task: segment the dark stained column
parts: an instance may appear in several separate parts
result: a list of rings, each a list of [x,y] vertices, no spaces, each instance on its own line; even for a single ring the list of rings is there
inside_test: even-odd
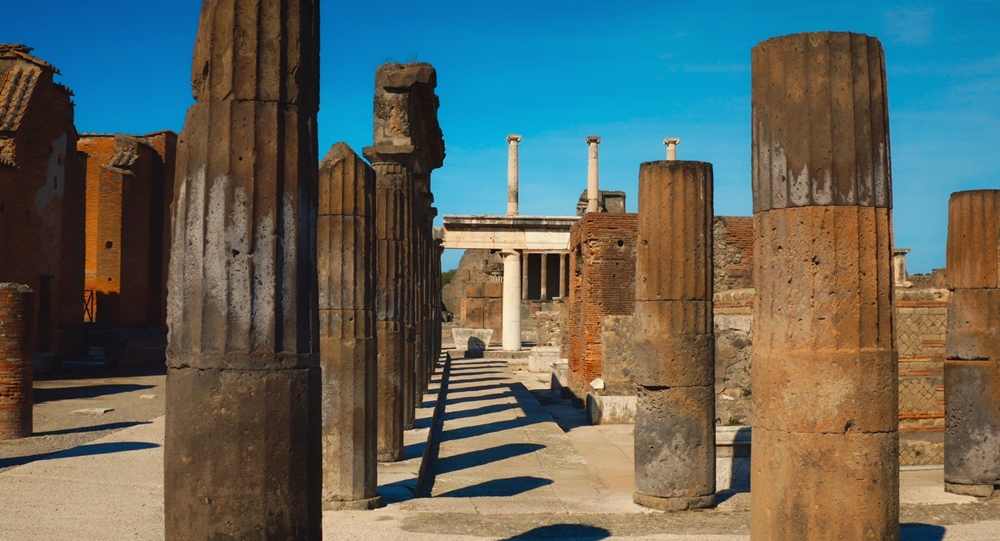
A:
[[[949,221],[947,251],[948,280],[953,291],[949,307],[944,370],[945,398],[945,489],[950,492],[988,498],[1000,480],[1000,356],[1000,208],[1000,190],[977,190],[953,193],[949,203]]]
[[[8,440],[28,437],[32,436],[33,406],[33,366],[34,358],[32,334],[34,324],[34,294],[28,286],[14,283],[0,283],[0,440]]]
[[[635,320],[636,325],[634,377],[638,392],[635,432],[635,503],[662,510],[679,510],[709,507],[715,504],[715,422],[713,292],[713,175],[711,163],[686,161],[658,161],[640,165]]]
[[[808,541],[856,539],[899,539],[898,386],[897,356],[893,340],[891,182],[884,54],[878,40],[861,34],[823,32],[785,36],[759,43],[752,51],[753,187],[755,222],[755,285],[757,293],[753,318],[753,439],[751,539],[755,541],[789,539]]]
[[[277,0],[266,2],[208,0],[203,3],[194,55],[192,83],[196,102],[190,109],[178,144],[168,301],[169,337],[164,461],[165,539],[231,539],[320,540],[321,536],[321,428],[316,257],[317,145],[315,128],[319,97],[318,3],[307,0]]]
[[[375,328],[375,176],[373,170],[344,143],[336,143],[320,164],[318,224],[320,355],[323,386],[322,400],[323,420],[323,509],[374,509],[382,504],[377,489],[377,358]]]
[[[374,145],[363,150],[376,172],[376,206],[378,271],[376,289],[376,306],[379,378],[379,432],[378,457],[380,461],[394,461],[403,458],[403,427],[412,427],[416,395],[416,300],[413,276],[414,264],[416,182],[444,163],[444,142],[437,119],[436,71],[427,63],[398,64],[388,63],[377,68],[374,105]]]

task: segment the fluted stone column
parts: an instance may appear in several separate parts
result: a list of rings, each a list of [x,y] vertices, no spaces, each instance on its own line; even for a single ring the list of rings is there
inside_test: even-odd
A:
[[[443,283],[441,258],[444,252],[443,239],[435,238],[434,243],[434,254],[433,258],[435,282],[434,301],[433,316],[435,324],[434,330],[435,344],[433,355],[433,360],[432,373],[436,371],[437,365],[441,355],[443,346],[443,322],[441,317],[443,301],[442,297]]]
[[[165,539],[232,539],[317,540],[321,538],[321,431],[316,242],[317,169],[316,114],[318,107],[318,3],[307,0],[264,1],[203,2],[194,55],[192,83],[196,103],[190,108],[178,144],[168,296],[167,394],[164,457]]]
[[[989,497],[1000,480],[1000,247],[1000,190],[976,190],[953,193],[949,202],[949,220],[947,250],[948,279],[953,292],[948,309],[948,323],[944,372],[945,398],[945,489],[950,492],[981,497]]]
[[[600,137],[592,135],[585,138],[588,145],[588,187],[587,191],[588,203],[587,212],[598,212],[599,208],[599,174],[598,151],[598,146],[601,141]]]
[[[382,503],[377,490],[377,358],[375,328],[375,178],[373,170],[344,143],[336,143],[320,164],[318,219],[317,227],[318,241],[320,350],[322,380],[323,440],[323,509],[374,509]]]
[[[504,264],[503,277],[502,320],[502,347],[504,351],[521,351],[521,311],[520,307],[521,295],[521,253],[516,250],[502,252]]]
[[[394,64],[390,62],[379,67],[376,72],[374,107],[374,144],[363,151],[376,173],[376,207],[378,270],[376,289],[376,308],[379,361],[379,433],[378,456],[380,461],[397,461],[403,457],[403,428],[412,427],[416,395],[415,359],[416,351],[416,302],[414,274],[417,182],[429,179],[430,172],[444,164],[444,142],[437,118],[436,71],[427,63]]]
[[[33,366],[34,356],[32,344],[32,333],[34,325],[34,294],[28,286],[22,284],[0,283],[0,441],[30,437],[33,431]]]
[[[898,419],[897,356],[893,341],[891,187],[884,55],[879,40],[860,34],[823,32],[785,36],[759,43],[752,51],[753,191],[755,225],[755,285],[757,293],[753,318],[753,447],[751,513],[752,541],[797,539],[807,541],[857,539],[895,540],[899,537]]]
[[[508,196],[507,215],[515,215],[519,214],[519,161],[518,146],[523,137],[513,134],[507,137],[508,147]]]
[[[635,503],[665,511],[710,507],[715,503],[715,424],[713,292],[713,175],[711,163],[663,161],[644,163],[640,166],[636,283],[634,380],[638,387],[635,437]]]

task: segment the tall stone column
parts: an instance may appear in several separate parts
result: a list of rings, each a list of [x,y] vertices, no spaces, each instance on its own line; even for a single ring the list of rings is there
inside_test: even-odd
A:
[[[899,539],[898,417],[897,356],[893,341],[891,183],[884,55],[879,40],[860,34],[823,32],[785,36],[761,42],[752,52],[753,194],[755,225],[755,288],[752,365],[754,454],[752,467],[751,540],[791,539],[809,541],[855,539]]]
[[[599,208],[599,175],[598,152],[598,146],[601,141],[600,137],[592,135],[585,138],[588,145],[588,187],[587,191],[588,203],[587,212],[598,212]]]
[[[430,172],[444,164],[444,142],[437,118],[436,71],[427,63],[394,64],[388,62],[377,69],[374,104],[374,144],[363,151],[376,173],[376,217],[378,272],[376,287],[376,325],[378,341],[379,398],[379,427],[378,460],[395,461],[403,457],[403,427],[412,425],[415,404],[416,300],[413,276],[415,241],[416,182],[428,178]]]
[[[8,440],[29,437],[33,434],[33,370],[34,354],[32,344],[32,332],[34,325],[34,294],[28,286],[14,283],[0,283],[0,440]]]
[[[566,299],[567,294],[566,271],[567,259],[568,255],[560,252],[559,279],[559,292],[560,298]]]
[[[319,193],[317,229],[318,241],[320,352],[322,380],[323,441],[323,509],[374,509],[382,503],[377,491],[377,358],[375,328],[375,179],[373,170],[344,143],[336,143],[320,164]]]
[[[520,305],[521,293],[520,289],[521,281],[521,254],[516,250],[502,252],[504,264],[503,277],[502,322],[502,348],[506,351],[519,351],[521,347],[521,312]]]
[[[1000,190],[977,190],[953,193],[949,202],[949,220],[947,250],[948,279],[953,292],[949,305],[944,372],[945,398],[945,489],[953,493],[984,497],[989,497],[1000,480],[1000,351],[1000,250]]]
[[[508,194],[507,215],[515,215],[519,214],[519,163],[518,146],[523,137],[513,134],[507,137],[508,147]]]
[[[167,393],[164,460],[165,539],[320,539],[322,467],[316,247],[317,177],[316,114],[319,100],[318,3],[308,0],[203,2],[194,55],[192,83],[196,103],[190,108],[178,146],[168,291]]]
[[[540,280],[540,300],[544,301],[548,299],[547,285],[548,273],[547,262],[549,253],[542,253],[540,259],[541,259]]]
[[[713,291],[713,173],[711,163],[686,161],[644,162],[640,167],[636,283],[634,380],[638,387],[635,433],[635,503],[665,511],[710,507],[715,503],[715,423]]]
[[[443,348],[443,339],[442,335],[443,329],[442,313],[443,303],[442,295],[443,285],[443,279],[442,275],[443,269],[441,258],[444,252],[443,239],[435,238],[434,243],[434,253],[433,260],[434,266],[435,284],[433,316],[435,323],[434,333],[435,341],[435,348],[433,354],[433,358],[432,373],[436,371],[438,362]]]
[[[528,284],[529,274],[529,267],[530,254],[527,252],[521,252],[522,271],[521,274],[521,296],[522,300],[528,300],[529,294],[528,296],[529,288]]]

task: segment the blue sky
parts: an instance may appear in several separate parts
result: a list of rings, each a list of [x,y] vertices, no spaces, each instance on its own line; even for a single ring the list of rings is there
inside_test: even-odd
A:
[[[521,211],[525,214],[571,214],[586,183],[586,135],[601,135],[601,188],[627,191],[629,211],[635,211],[639,163],[663,158],[663,137],[680,136],[679,158],[711,161],[715,167],[717,215],[750,215],[750,49],[762,40],[787,33],[843,29],[880,37],[886,52],[889,89],[896,245],[913,249],[908,258],[911,273],[944,266],[948,195],[957,190],[1000,187],[1000,0],[974,0],[939,2],[595,2],[591,1],[321,2],[321,109],[318,120],[321,155],[335,142],[344,140],[357,150],[371,142],[374,69],[386,60],[431,62],[438,70],[441,122],[448,150],[445,165],[432,176],[436,203],[442,214],[504,213],[506,208],[506,134],[521,133]],[[34,0],[5,4],[0,22],[0,42],[25,43],[62,71],[61,82],[75,90],[79,131],[141,133],[182,128],[186,108],[191,104],[189,67],[201,1]],[[459,253],[445,255],[445,268],[456,266]]]

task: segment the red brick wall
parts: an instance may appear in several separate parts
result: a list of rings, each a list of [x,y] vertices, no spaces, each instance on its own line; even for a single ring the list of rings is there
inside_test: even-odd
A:
[[[715,292],[737,289],[753,288],[753,218],[748,216],[717,216],[714,220],[714,249],[713,260],[715,273],[714,288]]]
[[[570,235],[570,298],[568,302],[568,336],[569,342],[570,390],[580,398],[585,397],[591,381],[602,376],[602,321],[605,315],[633,315],[635,302],[635,275],[637,224],[637,214],[618,214],[594,213],[585,215],[572,229]]]
[[[77,136],[70,90],[53,82],[53,69],[42,61],[24,55],[0,53],[0,82],[15,70],[38,70],[37,80],[29,95],[21,117],[11,131],[0,133],[15,148],[14,163],[0,163],[0,254],[0,281],[27,284],[35,293],[35,319],[40,329],[36,337],[39,352],[55,352],[59,358],[74,348],[72,334],[56,332],[81,325],[83,308],[83,268],[82,237],[84,229],[83,167],[77,149]]]

